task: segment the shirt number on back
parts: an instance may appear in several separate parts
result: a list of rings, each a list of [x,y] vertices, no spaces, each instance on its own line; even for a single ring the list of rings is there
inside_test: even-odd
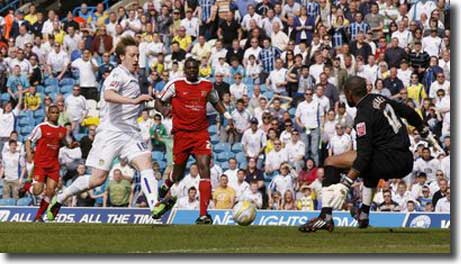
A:
[[[394,111],[394,110],[390,104],[386,104],[385,108],[384,109],[384,115],[387,119],[395,134],[397,134],[399,130],[402,126],[399,120]]]

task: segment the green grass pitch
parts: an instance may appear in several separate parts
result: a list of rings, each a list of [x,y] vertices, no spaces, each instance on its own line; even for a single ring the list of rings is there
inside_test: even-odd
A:
[[[139,225],[93,224],[21,223],[0,223],[0,252],[17,253],[446,253],[450,253],[450,244],[451,238],[449,229],[410,229],[370,228],[362,230],[354,228],[337,228],[331,233],[324,231],[306,234],[301,233],[294,227],[268,226],[252,226],[246,227],[232,226]]]

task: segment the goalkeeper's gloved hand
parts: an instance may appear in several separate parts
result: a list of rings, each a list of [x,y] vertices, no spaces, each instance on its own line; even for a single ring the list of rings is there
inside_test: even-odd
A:
[[[331,185],[324,190],[326,196],[330,197],[328,204],[331,208],[336,209],[341,209],[344,203],[352,185],[354,181],[348,177],[344,176],[340,183]]]

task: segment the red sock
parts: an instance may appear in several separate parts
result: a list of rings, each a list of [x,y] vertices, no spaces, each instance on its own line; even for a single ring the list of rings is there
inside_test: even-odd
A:
[[[40,218],[47,209],[49,204],[48,197],[44,197],[41,201],[40,206],[35,217],[35,219],[36,219]]]
[[[210,179],[201,179],[199,183],[200,201],[200,216],[203,216],[207,214],[207,210],[211,196],[211,186]]]

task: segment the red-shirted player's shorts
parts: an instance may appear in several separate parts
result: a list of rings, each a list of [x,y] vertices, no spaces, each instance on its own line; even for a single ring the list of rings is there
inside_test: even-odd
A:
[[[38,164],[34,165],[33,173],[33,177],[35,181],[43,183],[45,183],[47,177],[52,179],[57,182],[59,181],[60,175],[60,167],[58,163],[47,166],[40,165]]]
[[[178,131],[174,133],[173,158],[174,164],[182,164],[186,163],[190,154],[199,155],[206,155],[211,156],[212,150],[209,133],[207,129],[196,132]]]

